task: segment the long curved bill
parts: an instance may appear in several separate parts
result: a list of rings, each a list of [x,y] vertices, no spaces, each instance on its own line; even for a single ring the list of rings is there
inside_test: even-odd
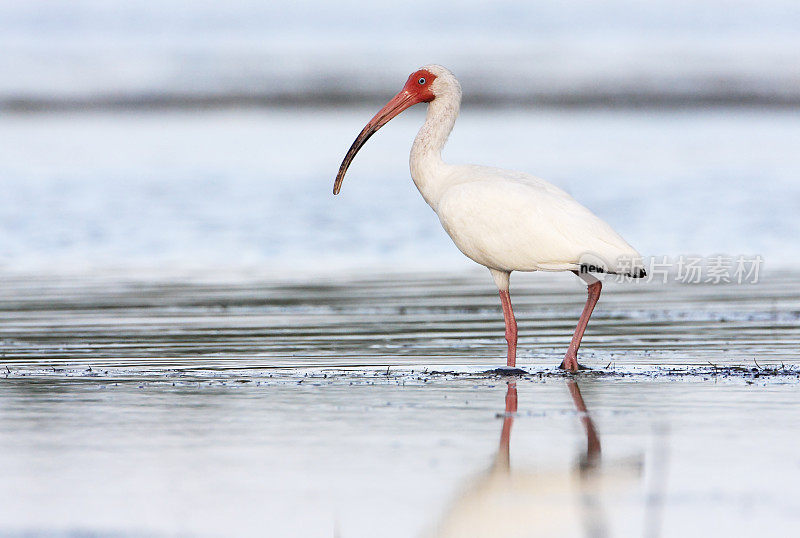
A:
[[[357,153],[370,137],[393,118],[409,107],[422,101],[421,99],[404,88],[383,107],[367,124],[357,137],[349,149],[342,162],[335,180],[333,191],[334,196],[339,193],[346,172]]]

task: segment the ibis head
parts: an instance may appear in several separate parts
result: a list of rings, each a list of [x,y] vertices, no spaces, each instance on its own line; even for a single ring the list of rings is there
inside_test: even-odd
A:
[[[432,72],[423,68],[411,74],[401,91],[394,96],[366,125],[353,142],[342,162],[334,183],[333,193],[338,195],[347,169],[358,152],[371,136],[392,119],[408,108],[416,104],[434,100],[436,96],[433,89],[433,83],[437,77]]]

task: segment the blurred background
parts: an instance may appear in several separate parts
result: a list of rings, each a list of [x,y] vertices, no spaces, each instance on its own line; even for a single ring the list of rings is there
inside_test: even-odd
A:
[[[762,255],[768,268],[788,268],[800,261],[800,114],[800,4],[793,1],[680,1],[438,2],[366,3],[147,0],[119,2],[95,0],[0,2],[0,270],[15,272],[125,272],[304,275],[342,271],[468,270],[471,266],[454,247],[412,185],[407,168],[408,151],[424,110],[410,110],[374,137],[357,158],[338,198],[331,195],[332,180],[347,148],[367,120],[401,87],[410,72],[429,62],[447,65],[463,82],[464,106],[444,156],[449,162],[484,164],[527,171],[556,183],[608,221],[645,255]]]

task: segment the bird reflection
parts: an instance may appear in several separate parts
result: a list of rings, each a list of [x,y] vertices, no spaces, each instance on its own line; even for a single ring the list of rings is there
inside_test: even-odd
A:
[[[607,525],[602,503],[603,487],[614,487],[616,480],[600,481],[601,447],[599,435],[575,380],[567,379],[566,386],[573,402],[586,439],[586,449],[582,450],[577,462],[570,469],[559,471],[516,470],[511,467],[510,456],[511,435],[518,404],[516,381],[508,381],[505,402],[505,410],[498,451],[490,468],[465,486],[448,509],[431,535],[441,537],[457,536],[461,537],[570,536],[602,537],[607,535]],[[612,478],[606,474],[603,479]]]
[[[601,503],[600,491],[597,472],[600,466],[601,450],[600,440],[593,422],[584,401],[577,383],[571,379],[567,379],[567,386],[584,429],[587,443],[585,453],[581,454],[578,477],[581,483],[580,500],[582,517],[586,536],[598,537],[606,536],[606,525]]]

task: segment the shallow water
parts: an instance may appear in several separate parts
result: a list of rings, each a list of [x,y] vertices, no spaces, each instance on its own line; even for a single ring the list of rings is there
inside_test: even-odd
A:
[[[5,478],[0,483],[0,533],[163,535],[443,536],[494,535],[499,528],[509,536],[589,536],[790,535],[798,526],[800,462],[797,457],[800,309],[797,274],[772,274],[753,286],[607,284],[582,346],[581,361],[597,370],[572,377],[555,371],[583,303],[583,286],[564,275],[517,275],[512,288],[522,334],[519,364],[532,373],[513,379],[480,372],[504,363],[501,314],[491,279],[482,272],[451,277],[404,275],[300,284],[262,280],[231,281],[7,276],[0,285],[2,376],[0,440]],[[518,412],[507,406],[517,390]]]
[[[0,534],[407,536],[507,527],[507,535],[718,535],[787,534],[798,522],[797,402],[800,332],[800,275],[775,271],[798,261],[798,116],[789,112],[710,111],[669,114],[659,112],[465,111],[446,153],[450,161],[498,163],[552,179],[613,224],[645,254],[762,255],[765,273],[756,285],[694,285],[608,282],[581,348],[581,361],[596,370],[576,377],[603,451],[598,465],[586,419],[565,376],[555,372],[584,303],[584,287],[571,275],[515,274],[511,286],[521,333],[519,364],[532,373],[516,380],[519,408],[512,425],[505,415],[506,378],[479,373],[504,364],[503,324],[496,291],[485,269],[469,270],[409,181],[405,154],[421,117],[412,112],[372,140],[350,172],[340,198],[330,196],[332,176],[347,145],[372,110],[185,114],[8,116],[0,125],[4,194],[0,199],[0,384],[0,450],[4,460],[0,487]]]
[[[410,367],[500,366],[497,358],[504,356],[503,322],[495,289],[486,271],[449,277],[396,275],[363,280],[332,279],[306,283],[258,280],[223,283],[95,278],[31,278],[7,276],[0,285],[0,301],[6,317],[0,331],[4,358],[13,364],[30,368],[56,366],[223,368]],[[800,337],[800,289],[797,275],[778,272],[753,285],[684,285],[675,283],[607,281],[581,352],[591,367],[719,366],[795,364]],[[557,356],[567,345],[585,300],[585,287],[572,274],[514,274],[512,298],[520,327],[520,365],[543,369],[558,364]]]

